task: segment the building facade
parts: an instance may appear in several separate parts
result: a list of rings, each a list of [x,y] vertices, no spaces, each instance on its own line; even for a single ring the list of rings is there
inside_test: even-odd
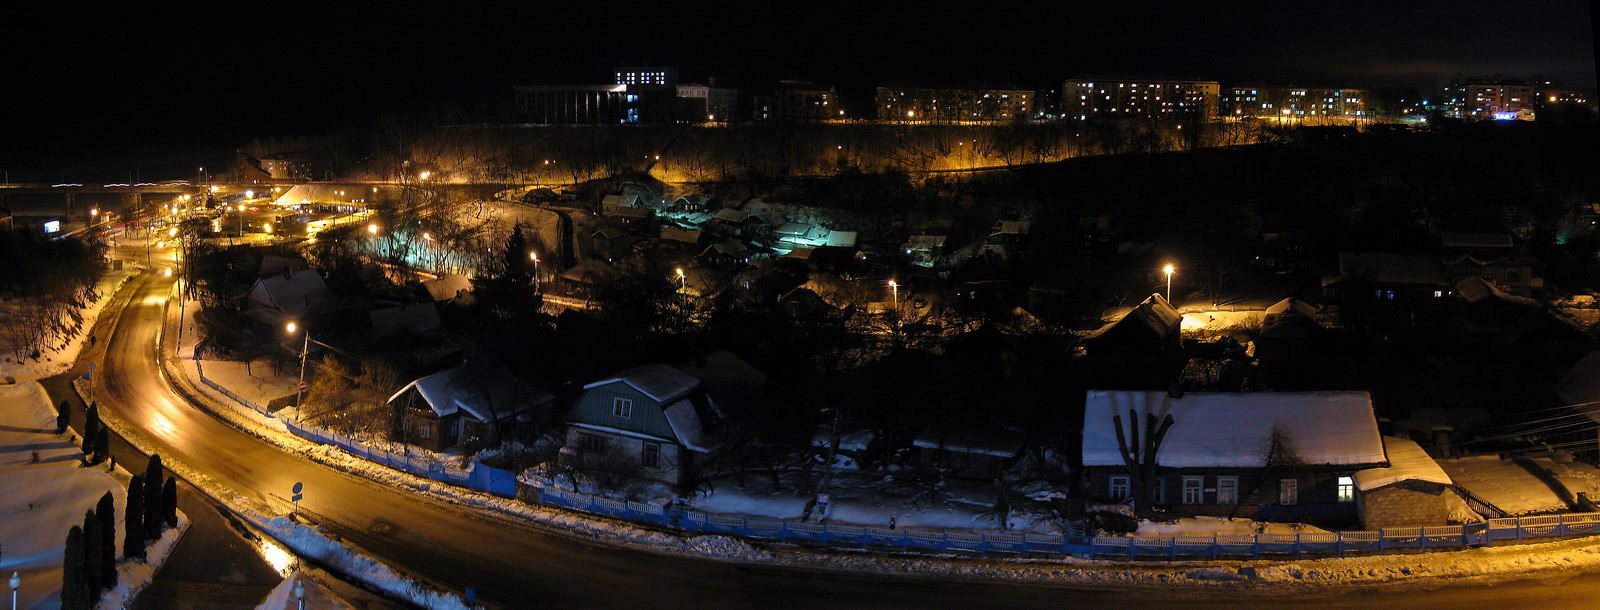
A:
[[[1003,122],[1029,118],[1034,111],[1035,92],[1021,89],[944,89],[893,87],[878,87],[876,91],[877,121],[893,123],[925,123],[950,124]]]
[[[785,122],[815,122],[848,118],[835,90],[831,87],[823,88],[808,82],[796,81],[783,81],[777,87],[756,96],[754,103],[753,118],[758,121]]]
[[[1229,86],[1222,93],[1220,101],[1221,116],[1235,118],[1261,118],[1295,122],[1350,121],[1370,118],[1372,114],[1369,105],[1371,92],[1365,89],[1266,85]]]
[[[1217,81],[1085,78],[1066,80],[1062,89],[1062,114],[1063,118],[1083,120],[1098,118],[1152,118],[1185,116],[1208,119],[1217,117],[1221,87]]]
[[[679,99],[693,105],[687,113],[699,117],[706,122],[727,122],[732,121],[738,108],[738,92],[734,89],[716,87],[712,84],[681,84],[676,86],[676,92]]]

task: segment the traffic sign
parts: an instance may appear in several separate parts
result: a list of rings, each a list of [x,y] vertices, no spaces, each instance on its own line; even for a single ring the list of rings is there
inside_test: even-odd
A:
[[[302,381],[297,384],[298,390],[302,392],[306,391],[308,386],[307,383]]]

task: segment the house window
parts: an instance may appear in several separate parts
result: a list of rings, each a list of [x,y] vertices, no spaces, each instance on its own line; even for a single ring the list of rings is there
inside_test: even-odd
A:
[[[415,426],[415,430],[419,439],[430,439],[432,435],[432,426],[425,423]]]
[[[1355,488],[1352,476],[1339,476],[1337,480],[1337,502],[1350,502],[1354,501],[1354,492]]]
[[[1521,280],[1521,274],[1519,270],[1511,269],[1505,269],[1505,280],[1513,282]]]
[[[661,444],[658,442],[648,441],[644,441],[641,457],[642,465],[646,467],[656,468],[660,466]]]
[[[1279,501],[1281,505],[1294,505],[1298,503],[1298,479],[1281,479],[1280,484]]]
[[[1217,481],[1217,494],[1216,503],[1220,505],[1233,505],[1238,503],[1238,476],[1220,476]]]
[[[1200,504],[1204,502],[1203,482],[1204,476],[1184,476],[1182,480],[1182,497],[1181,499],[1183,504]]]
[[[586,453],[591,453],[602,454],[607,452],[608,445],[606,437],[586,434],[579,434],[579,446],[580,450]]]
[[[613,416],[624,419],[631,418],[632,400],[624,398],[615,398],[613,402]]]
[[[1162,505],[1166,504],[1164,478],[1158,477],[1153,481],[1152,488],[1152,504],[1157,505]]]
[[[1124,475],[1113,475],[1109,477],[1109,495],[1111,500],[1122,500],[1129,497],[1130,480],[1128,476]]]

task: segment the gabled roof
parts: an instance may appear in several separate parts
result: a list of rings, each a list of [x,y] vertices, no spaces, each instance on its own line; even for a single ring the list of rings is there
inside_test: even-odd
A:
[[[715,213],[712,218],[718,220],[736,223],[745,221],[749,216],[747,212],[732,208],[723,208]]]
[[[552,401],[554,397],[549,393],[522,383],[507,374],[501,373],[494,376],[487,389],[480,387],[463,387],[457,380],[465,367],[457,367],[414,380],[393,394],[387,402],[392,403],[409,389],[416,388],[423,399],[438,416],[443,417],[463,411],[480,421],[489,422],[499,419],[506,419],[540,404]]]
[[[300,315],[322,310],[330,306],[334,296],[316,271],[311,269],[302,269],[289,276],[275,275],[258,280],[249,294],[250,300],[264,307],[292,315]]]
[[[1447,248],[1513,248],[1512,235],[1505,233],[1479,233],[1457,232],[1441,232],[1441,245]]]
[[[939,449],[958,453],[977,454],[1008,458],[1016,456],[1022,449],[1025,435],[1020,432],[1009,430],[989,430],[969,428],[956,428],[930,427],[917,437],[913,443],[915,447],[929,449]]]
[[[613,377],[591,383],[584,386],[585,390],[617,382],[621,382],[644,394],[659,403],[665,404],[692,391],[700,385],[699,379],[664,364],[657,363],[642,366],[624,371]]]
[[[1313,305],[1302,300],[1296,299],[1292,297],[1288,297],[1270,306],[1265,310],[1264,315],[1277,315],[1289,313],[1294,313],[1308,317],[1313,318],[1317,316],[1318,309]]]
[[[829,230],[826,239],[826,246],[852,248],[856,247],[858,239],[858,233],[855,231],[849,231]]]
[[[1153,294],[1121,318],[1095,331],[1086,339],[1095,339],[1106,335],[1116,328],[1127,325],[1145,328],[1160,336],[1165,336],[1179,327],[1182,321],[1182,315],[1159,294]]]
[[[743,243],[735,241],[725,241],[710,245],[699,254],[702,256],[709,254],[717,254],[725,256],[742,257],[750,255],[750,250]]]
[[[437,330],[442,327],[438,312],[434,305],[426,303],[419,303],[368,311],[373,334],[378,337],[387,337],[408,334],[421,333]]]
[[[1031,221],[1014,220],[1002,220],[996,222],[991,231],[991,235],[1021,235],[1031,233]]]
[[[1360,392],[1187,393],[1176,399],[1164,391],[1088,391],[1085,406],[1082,449],[1084,466],[1124,466],[1119,450],[1112,415],[1127,419],[1130,408],[1136,413],[1143,434],[1146,414],[1154,414],[1159,420],[1169,413],[1175,420],[1158,451],[1158,464],[1168,467],[1265,467],[1275,434],[1278,430],[1302,465],[1374,466],[1387,463],[1368,393]],[[1125,435],[1131,426],[1124,420]]]
[[[792,222],[787,222],[778,226],[774,231],[775,234],[785,236],[806,236],[812,227],[808,224]]]
[[[609,207],[614,207],[627,208],[636,206],[638,199],[638,195],[633,193],[607,194],[602,200],[602,206]]]
[[[1470,303],[1477,304],[1492,301],[1497,301],[1523,307],[1539,307],[1538,301],[1530,298],[1507,294],[1494,285],[1476,275],[1461,279],[1454,288],[1458,294]]]
[[[592,237],[601,238],[609,240],[614,240],[627,234],[618,227],[606,226],[595,230],[589,235]]]
[[[1357,488],[1364,492],[1405,481],[1414,480],[1447,485],[1452,484],[1452,480],[1440,467],[1437,462],[1422,449],[1416,442],[1406,439],[1394,437],[1383,437],[1382,442],[1389,461],[1389,466],[1358,471],[1353,476]]]
[[[683,229],[677,227],[669,226],[664,228],[660,236],[663,240],[694,245],[699,243],[702,233],[698,230]]]
[[[1440,258],[1432,255],[1408,255],[1378,252],[1340,252],[1339,273],[1346,278],[1363,278],[1383,283],[1416,284],[1430,286],[1442,286],[1446,285]]]
[[[947,237],[943,235],[910,235],[904,245],[904,249],[924,249],[941,248],[946,244]]]
[[[471,292],[473,287],[470,280],[464,276],[453,274],[445,274],[437,279],[425,281],[421,283],[433,301],[446,301],[457,297],[462,291]]]
[[[561,277],[566,280],[575,282],[592,284],[620,277],[620,273],[610,266],[598,260],[587,260],[561,273]]]

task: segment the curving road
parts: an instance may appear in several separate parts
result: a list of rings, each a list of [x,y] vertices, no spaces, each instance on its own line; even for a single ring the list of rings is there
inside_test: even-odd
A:
[[[1153,605],[1179,595],[1186,605],[1234,606],[1254,602],[1281,604],[1284,598],[1240,599],[1238,593],[1221,596],[1185,593],[1121,592],[1007,584],[978,584],[916,578],[880,578],[752,567],[606,548],[558,536],[487,513],[448,506],[354,477],[282,451],[217,420],[193,406],[169,386],[155,360],[156,341],[171,280],[148,272],[128,283],[126,305],[105,348],[96,390],[98,403],[144,431],[168,461],[178,460],[239,494],[265,502],[271,495],[286,496],[294,481],[307,485],[303,506],[323,519],[323,526],[409,570],[452,588],[476,587],[482,600],[504,607],[611,607],[630,603],[661,607],[847,606],[900,607],[959,606],[1008,607]],[[1456,607],[1525,603],[1538,598],[1548,607],[1578,607],[1600,595],[1600,577],[1585,575],[1561,586],[1533,581],[1435,591],[1418,598],[1416,592],[1362,593],[1313,601],[1324,604],[1399,607],[1454,598]]]

